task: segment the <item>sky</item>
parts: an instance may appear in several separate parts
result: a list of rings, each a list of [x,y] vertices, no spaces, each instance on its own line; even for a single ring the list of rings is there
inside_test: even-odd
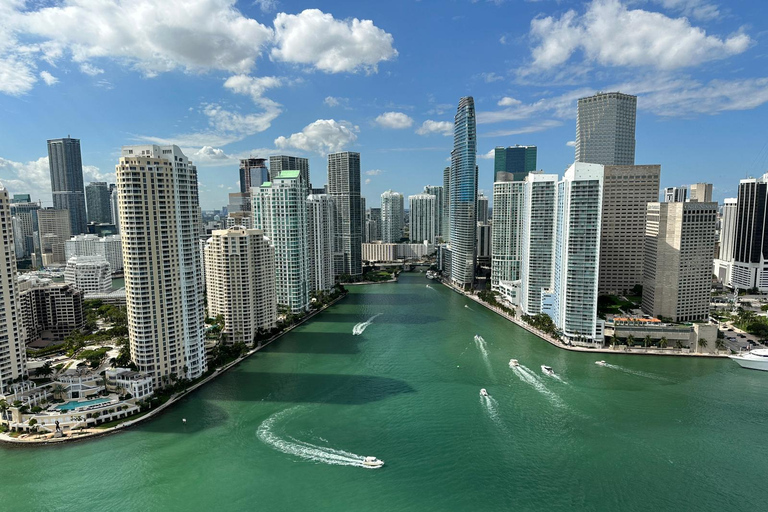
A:
[[[148,143],[177,144],[198,167],[201,207],[216,210],[227,204],[227,193],[239,191],[238,158],[287,154],[309,157],[312,184],[318,188],[327,182],[327,153],[344,150],[361,152],[362,192],[369,206],[378,206],[381,193],[390,188],[407,196],[420,193],[425,185],[441,185],[452,147],[452,122],[460,96],[473,95],[477,107],[479,188],[491,196],[493,176],[492,148],[517,144],[538,146],[538,168],[561,175],[574,159],[576,99],[604,90],[638,95],[636,164],[662,164],[661,186],[677,186],[701,181],[714,183],[715,200],[735,196],[739,179],[768,172],[768,7],[761,0],[594,0],[590,1],[456,0],[321,1],[261,0],[0,0],[0,180],[11,193],[27,193],[51,206],[46,140],[68,136],[81,139],[85,181],[112,181],[122,145]]]

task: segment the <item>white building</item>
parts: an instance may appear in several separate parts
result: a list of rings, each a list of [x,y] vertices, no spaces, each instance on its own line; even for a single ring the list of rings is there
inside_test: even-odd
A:
[[[491,253],[491,286],[493,291],[499,291],[499,282],[504,281],[516,281],[520,279],[522,252],[522,236],[523,214],[524,182],[495,182],[493,186],[493,215]]]
[[[381,234],[383,243],[398,243],[403,236],[404,218],[404,213],[403,194],[389,190],[381,194]]]
[[[99,237],[93,234],[83,234],[74,236],[65,242],[65,253],[67,261],[74,256],[102,256],[107,260],[113,273],[123,272],[123,265],[122,242],[120,235],[110,235],[103,237]]]
[[[265,182],[258,188],[253,188],[253,212],[254,228],[262,230],[275,248],[276,284],[277,302],[295,313],[308,310],[310,298],[309,245],[307,226],[306,188],[300,178],[300,170],[282,172],[270,182]]]
[[[73,285],[87,294],[98,293],[109,293],[111,290],[111,270],[110,265],[103,256],[73,256],[68,259],[64,274],[64,279],[66,283]]]
[[[3,258],[3,263],[0,267],[0,394],[5,393],[13,380],[27,375],[25,346],[26,336],[19,308],[19,294],[17,286],[15,250],[10,210],[10,199],[7,190],[0,183],[0,252]]]
[[[432,254],[435,250],[435,245],[426,242],[419,244],[398,243],[400,244],[376,242],[363,244],[363,260],[371,262],[386,262],[397,261],[407,259],[419,259]]]
[[[152,395],[154,391],[153,381],[149,375],[139,372],[132,371],[127,368],[110,368],[105,371],[106,388],[110,391],[113,391],[124,394],[130,394],[133,399],[139,400],[143,400]]]
[[[201,376],[206,370],[204,338],[204,296],[198,240],[199,213],[198,182],[196,168],[177,146],[139,145],[123,147],[119,163],[116,167],[119,218],[123,247],[126,300],[131,358],[140,371],[150,375],[156,388],[164,385],[171,374],[191,379]]]
[[[223,331],[228,341],[235,343],[242,342],[250,345],[254,344],[259,331],[268,331],[275,327],[277,318],[277,301],[275,291],[275,250],[261,230],[247,229],[240,227],[214,231],[206,243],[204,251],[205,272],[209,317],[224,316]]]
[[[520,303],[523,313],[533,316],[542,312],[542,289],[550,289],[553,285],[554,257],[557,209],[557,190],[558,176],[553,174],[537,174],[531,173],[525,178],[524,187],[522,234]]]
[[[333,198],[326,194],[312,194],[307,197],[309,236],[310,283],[312,291],[327,291],[334,287],[334,259],[335,223],[336,217]]]
[[[428,194],[418,194],[409,196],[410,213],[410,227],[409,236],[411,241],[416,242],[425,242],[434,243],[438,235],[438,217],[437,200],[436,196]]]
[[[720,229],[719,248],[719,257],[714,260],[714,273],[725,286],[732,286],[732,272],[735,242],[737,213],[737,198],[726,198],[723,205]]]
[[[444,236],[445,199],[445,195],[443,186],[436,186],[428,185],[424,187],[424,193],[432,195],[436,198],[435,202],[436,230],[436,236],[443,238]]]
[[[685,202],[687,198],[688,189],[684,186],[680,187],[668,187],[664,188],[663,194],[664,198],[664,202]]]
[[[69,239],[71,235],[70,214],[67,210],[58,210],[50,208],[46,208],[37,210],[39,243],[42,261],[42,265],[46,267],[54,264],[63,265],[66,263],[65,251],[65,241]]]

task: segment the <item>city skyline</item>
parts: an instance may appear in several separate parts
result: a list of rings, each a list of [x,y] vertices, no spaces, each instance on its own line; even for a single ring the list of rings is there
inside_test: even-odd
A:
[[[177,143],[199,168],[202,209],[217,209],[227,204],[227,193],[238,191],[238,158],[289,154],[308,158],[319,188],[327,153],[344,150],[363,153],[362,193],[373,207],[382,191],[394,187],[407,196],[420,193],[424,184],[437,183],[451,146],[446,127],[458,97],[474,95],[478,112],[479,189],[491,196],[494,160],[485,158],[495,146],[537,145],[540,170],[561,175],[574,158],[576,100],[606,90],[638,95],[636,162],[664,165],[663,187],[702,181],[714,184],[713,200],[735,197],[737,186],[722,173],[723,168],[736,169],[739,177],[763,175],[768,159],[759,130],[768,99],[768,79],[759,72],[762,22],[758,5],[687,10],[678,2],[631,4],[614,0],[597,0],[579,4],[484,2],[440,6],[439,12],[419,2],[402,7],[404,16],[377,4],[319,3],[316,11],[294,1],[261,3],[269,12],[247,3],[203,2],[201,8],[222,24],[184,33],[189,43],[221,36],[228,44],[204,54],[158,46],[168,57],[161,63],[142,46],[114,45],[91,34],[82,35],[80,60],[73,59],[76,24],[57,7],[34,7],[22,13],[9,6],[7,19],[24,16],[28,20],[8,36],[19,46],[32,40],[48,42],[62,52],[46,54],[41,44],[27,56],[11,52],[0,59],[12,78],[0,85],[0,107],[15,124],[0,157],[0,178],[12,194],[27,193],[51,207],[44,140],[68,135],[83,140],[84,181],[114,181],[112,166],[121,144],[146,142]],[[335,61],[322,52],[306,52],[289,33],[298,30],[318,33],[343,59]],[[625,40],[620,32],[637,33],[653,22],[654,34],[681,42],[675,54],[654,48],[649,37]],[[422,44],[427,37],[445,50],[440,53],[471,63],[463,79],[455,81],[449,61],[431,58],[434,46]],[[194,19],[171,20],[162,6],[146,5],[158,14],[147,39],[179,22],[194,27]],[[632,24],[627,30],[595,38],[595,20]],[[90,14],[73,5],[74,15],[98,25],[103,15],[120,15],[115,5]],[[453,42],[443,35],[459,23],[475,31],[471,41]],[[120,115],[121,104],[141,101],[144,108],[128,118]],[[349,43],[355,35],[372,44],[363,52]],[[35,120],[45,113],[47,125],[42,134]],[[249,26],[247,31],[231,30],[237,20]],[[590,47],[571,41],[591,39]],[[122,36],[125,27],[113,27]]]

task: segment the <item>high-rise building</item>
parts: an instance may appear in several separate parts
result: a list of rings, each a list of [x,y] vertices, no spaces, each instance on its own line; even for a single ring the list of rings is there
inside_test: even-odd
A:
[[[110,192],[107,182],[91,182],[86,188],[87,216],[88,222],[103,223],[108,224],[112,222],[110,199]]]
[[[443,175],[443,224],[441,234],[445,242],[449,241],[450,235],[450,170],[450,166],[444,168]]]
[[[277,302],[275,290],[275,250],[262,231],[238,227],[229,229],[213,231],[204,248],[205,274],[209,316],[214,317],[222,315],[224,319],[224,326],[222,330],[226,337],[227,342],[254,345],[258,334],[268,332],[276,326],[277,314]]]
[[[68,259],[64,274],[64,282],[72,285],[81,290],[87,294],[108,293],[112,290],[111,270],[110,265],[106,259],[102,256],[73,256]]]
[[[577,162],[571,165],[558,185],[553,289],[552,298],[555,324],[569,341],[575,344],[592,345],[603,345],[602,325],[597,321],[598,275],[602,211],[603,165]]]
[[[677,322],[687,322],[705,320],[709,317],[710,299],[712,284],[712,264],[715,242],[715,232],[717,216],[717,203],[677,202],[661,203],[655,202],[647,204],[647,210],[642,308],[647,314]]]
[[[460,100],[454,124],[454,148],[451,153],[450,181],[450,279],[459,287],[473,284],[476,261],[476,203],[477,197],[476,134],[476,123],[474,101],[472,97],[464,97]]]
[[[404,218],[404,202],[402,194],[389,190],[381,194],[381,212],[382,234],[382,241],[385,243],[396,243],[400,241],[403,236]]]
[[[660,165],[641,165],[613,166],[604,166],[603,199],[599,272],[599,294],[626,294],[636,285],[641,285],[643,278],[643,265],[646,207],[647,203],[658,201],[660,173]]]
[[[111,271],[114,273],[123,271],[123,264],[122,241],[120,235],[110,235],[102,237],[92,234],[76,235],[65,242],[65,257],[68,262],[73,256],[96,256],[103,257],[109,263]]]
[[[67,138],[47,140],[53,202],[53,208],[59,210],[67,210],[70,218],[70,232],[67,237],[86,232],[86,207],[84,191],[83,174],[81,156],[80,139]]]
[[[270,175],[266,163],[266,159],[260,158],[248,158],[240,160],[240,166],[239,170],[240,180],[240,193],[250,196],[251,188],[260,186],[261,184],[270,180]]]
[[[664,202],[685,202],[687,198],[688,189],[684,186],[680,187],[668,187],[664,188]]]
[[[48,279],[40,279],[30,274],[23,274],[18,277],[19,303],[20,317],[27,335],[27,341],[31,343],[40,340],[48,343],[61,342],[75,330],[82,330],[85,324],[84,303],[85,292],[69,284],[60,282],[55,283]]]
[[[554,257],[557,211],[557,190],[558,176],[553,174],[530,174],[525,178],[522,220],[522,238],[520,304],[523,313],[533,316],[542,313],[541,306],[542,289],[551,289],[553,285]],[[496,213],[496,207],[494,207],[494,217]]]
[[[599,91],[596,95],[579,99],[578,106],[576,137],[576,161],[581,162],[608,165],[635,165],[635,136],[637,97],[617,92],[603,93]]]
[[[362,221],[359,217],[361,212],[360,203],[360,154],[355,152],[341,152],[328,154],[328,182],[327,193],[333,198],[337,213],[335,251],[342,256],[337,259],[335,271],[336,276],[346,274],[355,277],[362,275]]]
[[[360,218],[361,222],[361,243],[365,242],[365,234],[366,214],[367,210],[366,205],[366,198],[361,196]]]
[[[204,337],[204,297],[198,236],[200,219],[197,170],[177,146],[137,145],[123,147],[116,170],[119,212],[121,231],[131,358],[141,372],[150,374],[156,387],[165,386],[171,374],[193,380],[206,371]]]
[[[270,172],[269,174],[271,179],[275,179],[282,171],[291,170],[296,170],[300,172],[302,183],[304,183],[306,188],[311,188],[309,169],[309,160],[306,158],[283,155],[277,155],[275,156],[270,156],[269,161]]]
[[[478,222],[477,225],[476,238],[477,264],[483,266],[488,267],[491,265],[492,253],[492,225],[489,223]]]
[[[307,219],[306,188],[301,179],[300,170],[282,171],[278,176],[254,189],[253,208],[254,228],[262,230],[275,248],[275,271],[277,303],[286,307],[293,313],[297,313],[308,310],[310,301],[309,242],[307,230],[308,226]]]
[[[690,196],[689,200],[692,202],[712,202],[713,184],[709,183],[697,183],[690,185]]]
[[[412,242],[428,242],[433,245],[437,237],[437,220],[439,216],[437,206],[437,199],[434,195],[428,194],[409,195],[410,219],[409,237]]]
[[[110,210],[112,219],[112,223],[115,227],[116,230],[119,234],[120,230],[119,209],[118,206],[118,193],[116,184],[110,193]]]
[[[496,147],[494,151],[494,182],[506,182],[511,181],[522,182],[529,173],[535,171],[537,166],[537,146],[524,146],[517,145],[508,147]]]
[[[436,199],[435,213],[436,219],[436,237],[446,238],[443,233],[444,227],[444,207],[445,199],[443,186],[434,186],[428,185],[424,187],[424,193],[434,195]]]
[[[0,394],[7,390],[11,382],[27,375],[25,342],[26,335],[19,308],[19,295],[17,285],[15,249],[10,208],[10,198],[7,190],[0,183],[0,251],[5,259],[0,268]]]
[[[483,223],[487,223],[490,219],[489,214],[489,202],[487,197],[483,193],[479,193],[477,197],[477,215],[476,213],[477,222]]]
[[[14,194],[10,202],[11,204],[20,203],[30,203],[32,202],[30,194]]]
[[[71,215],[65,210],[60,210],[52,208],[44,208],[36,211],[38,222],[39,245],[41,254],[41,263],[44,267],[53,264],[66,264],[65,251],[65,241],[69,239],[72,231],[70,225]]]
[[[516,181],[496,181],[493,187],[493,211],[491,261],[491,288],[495,291],[499,291],[499,283],[503,281],[516,281],[520,279],[522,252],[523,205],[524,195],[524,182]]]
[[[310,194],[307,198],[309,232],[308,231],[309,245],[309,261],[310,287],[311,291],[327,291],[334,287],[334,252],[336,212],[333,200],[328,194]]]
[[[370,207],[366,215],[366,238],[369,243],[381,240],[382,236],[381,213],[381,208]]]
[[[36,213],[41,207],[40,203],[36,203],[23,201],[12,201],[10,210],[13,218],[17,219],[18,222],[21,239],[14,238],[15,244],[23,249],[23,253],[22,258],[27,258],[33,254],[35,250],[35,233],[39,231],[38,220]],[[23,195],[20,199],[30,197],[27,195]],[[16,194],[14,197],[20,196]]]
[[[735,232],[733,251],[733,262],[731,280],[732,286],[741,290],[749,290],[755,288],[762,292],[768,291],[768,173],[757,179],[752,178],[740,180],[738,191]]]
[[[734,259],[735,239],[738,210],[737,205],[738,201],[737,198],[725,198],[722,210],[722,214],[720,222],[719,245],[719,253],[718,258],[714,260],[715,274],[724,285],[732,287],[732,270]]]

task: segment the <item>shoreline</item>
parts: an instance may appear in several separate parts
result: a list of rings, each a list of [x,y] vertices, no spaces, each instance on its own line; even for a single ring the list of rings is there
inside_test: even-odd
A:
[[[500,309],[495,308],[491,305],[484,302],[476,296],[468,294],[441,279],[438,282],[453,291],[469,299],[495,313],[552,345],[558,348],[574,352],[628,355],[655,356],[696,357],[724,359],[728,358],[728,354],[698,353],[690,353],[674,352],[675,349],[669,349],[670,351],[663,349],[656,349],[660,352],[651,352],[645,351],[641,352],[603,348],[590,348],[567,345],[522,321],[509,315]]]
[[[70,442],[76,442],[82,440],[89,440],[120,432],[160,414],[181,399],[192,393],[256,353],[315,316],[325,311],[347,296],[346,293],[320,309],[309,314],[300,321],[266,341],[262,344],[250,350],[242,356],[220,368],[214,370],[212,374],[181,392],[171,396],[168,401],[138,418],[128,419],[124,422],[114,426],[103,429],[86,430],[73,437],[71,431],[67,436],[58,438],[32,439],[28,438],[20,439],[10,436],[6,433],[0,433],[0,443],[16,446],[26,446],[55,445]]]

